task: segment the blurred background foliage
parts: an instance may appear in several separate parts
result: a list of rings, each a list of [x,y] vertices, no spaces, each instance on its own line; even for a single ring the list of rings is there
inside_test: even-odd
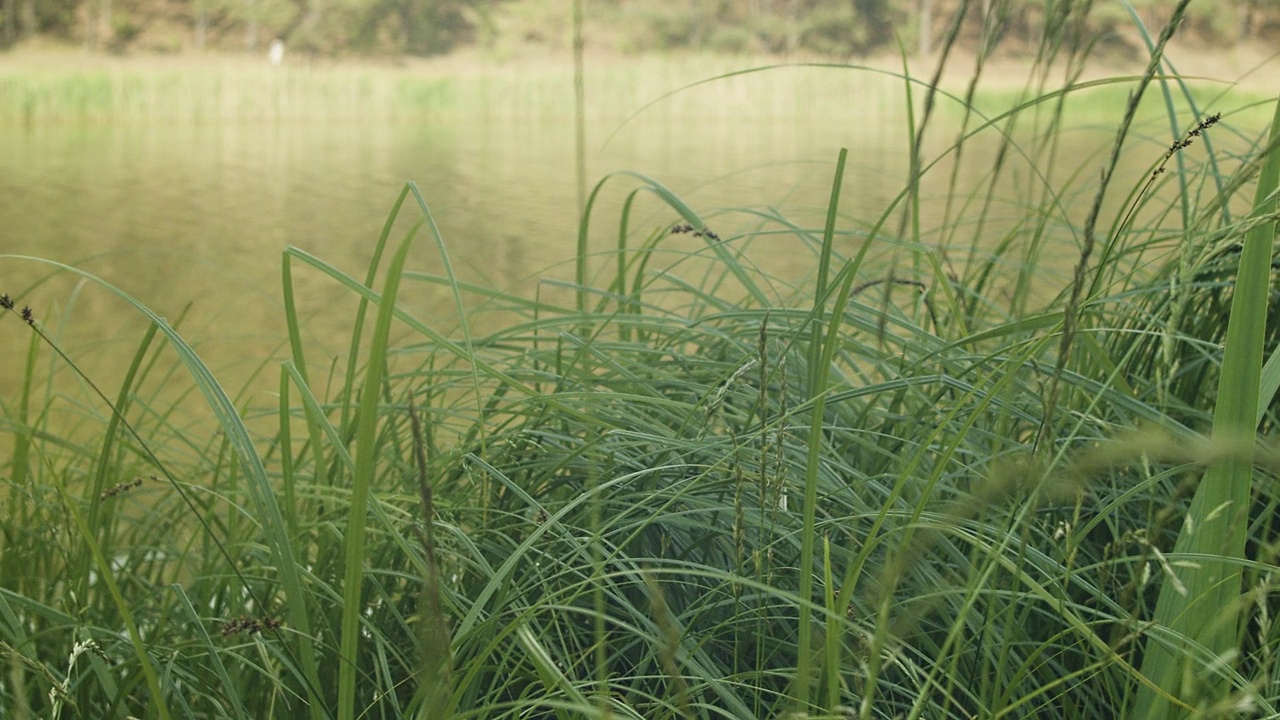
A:
[[[516,46],[542,45],[555,50],[570,44],[570,3],[551,0],[0,0],[0,49],[36,39],[81,43],[88,51],[118,53],[171,53],[206,50],[260,52],[277,37],[293,51],[311,55],[435,55],[471,45],[503,56]],[[897,50],[900,43],[912,52],[930,54],[950,30],[951,18],[964,15],[959,41],[973,49],[986,42],[1009,54],[1030,53],[1058,27],[1067,29],[1063,37],[1098,40],[1102,50],[1123,57],[1139,54],[1141,46],[1124,3],[1087,0],[687,0],[593,0],[586,5],[588,49],[629,54],[683,49],[727,53],[809,54],[845,58]],[[1274,0],[1216,0],[1193,3],[1181,33],[1188,40],[1218,49],[1245,42],[1280,42],[1280,4]],[[1129,4],[1149,28],[1166,22],[1175,0],[1133,0]],[[977,5],[982,12],[962,12]]]

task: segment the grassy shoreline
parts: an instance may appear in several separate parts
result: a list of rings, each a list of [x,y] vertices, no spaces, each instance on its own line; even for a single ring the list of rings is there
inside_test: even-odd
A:
[[[922,196],[914,178],[877,217],[848,218],[841,210],[845,152],[835,160],[825,218],[811,226],[756,208],[757,226],[721,238],[705,213],[638,172],[602,179],[586,211],[569,299],[532,298],[459,284],[444,239],[413,185],[402,192],[361,278],[294,247],[282,259],[287,351],[263,369],[278,374],[278,391],[265,405],[232,398],[173,326],[124,293],[77,269],[45,264],[118,296],[152,324],[119,385],[68,399],[53,393],[43,367],[76,372],[39,319],[24,317],[25,288],[5,289],[0,330],[29,340],[19,397],[0,399],[0,429],[14,437],[14,454],[0,465],[8,511],[0,555],[1,706],[17,720],[66,714],[162,717],[671,718],[1231,717],[1280,714],[1276,453],[1256,436],[1279,428],[1280,298],[1270,291],[1280,157],[1280,107],[1269,135],[1181,100],[1160,103],[1173,146],[1138,160],[1119,151],[1139,108],[1128,107],[1100,176],[1055,178],[1043,171],[1078,105],[1047,103],[1024,135],[972,121],[998,140],[995,152],[964,154],[994,179],[964,195]],[[320,276],[353,302],[349,351],[336,359],[308,345],[295,308],[295,277]],[[458,317],[500,306],[515,319],[495,331],[442,334],[396,301],[423,285],[447,287]],[[193,435],[152,398],[184,372],[213,412],[220,432]],[[801,282],[777,277],[751,254],[760,241],[785,242],[813,268]],[[1065,248],[1076,255],[1077,273],[1049,299],[1028,289],[1048,253]],[[658,228],[634,226],[629,199],[615,218],[592,211],[608,196],[656,198],[671,220]],[[79,409],[103,430],[89,441],[71,442],[49,424],[53,406]],[[407,266],[411,243],[436,249],[437,271]],[[1119,163],[1142,168],[1134,187],[1104,187]],[[922,110],[904,93],[906,129],[922,135]],[[916,144],[912,162],[922,175],[945,168]],[[615,228],[608,247],[589,246],[589,225]],[[923,225],[921,204],[945,203],[938,227]],[[1066,210],[1075,194],[1096,199],[1085,218]],[[1233,132],[1245,135],[1247,153],[1223,148]],[[996,196],[1001,173],[1027,179]]]
[[[567,59],[541,53],[518,61],[497,61],[473,50],[431,60],[296,60],[274,68],[261,59],[237,55],[104,58],[69,49],[10,52],[0,70],[0,124],[132,121],[205,122],[260,120],[304,120],[419,119],[434,116],[489,116],[494,117],[569,116],[573,113],[572,67]],[[585,78],[588,116],[619,120],[655,102],[650,115],[698,118],[864,117],[903,107],[900,59],[890,57],[850,62],[863,69],[851,69],[824,59],[673,54],[653,57],[600,56],[588,60]],[[1187,50],[1188,66],[1220,71],[1204,78],[1242,78],[1231,91],[1239,104],[1269,98],[1265,56],[1243,49],[1234,61]],[[1003,109],[1026,88],[1026,59],[988,60],[972,103],[979,107]],[[1107,117],[1123,104],[1124,90],[1115,90],[1104,100],[1072,100],[1071,115]],[[960,57],[948,64],[941,87],[957,95],[965,95],[973,61]],[[1117,67],[1086,72],[1083,81],[1111,78],[1141,69]],[[754,68],[779,68],[709,83],[681,92],[674,92],[715,77]],[[933,59],[911,60],[919,94],[923,94],[922,80]],[[1201,82],[1202,94],[1213,95],[1227,91],[1226,82]],[[942,111],[956,112],[956,103],[943,103]],[[1048,86],[1060,81],[1060,74],[1050,73]]]

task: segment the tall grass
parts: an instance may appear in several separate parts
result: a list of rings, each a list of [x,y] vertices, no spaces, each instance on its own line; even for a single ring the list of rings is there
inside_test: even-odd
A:
[[[1097,158],[1065,174],[1044,169],[1073,116],[1049,78],[1051,66],[1074,72],[1090,53],[1087,45],[1054,48],[1009,112],[993,116],[907,73],[913,179],[877,218],[842,214],[844,152],[835,157],[823,224],[809,228],[768,209],[733,208],[705,214],[640,172],[606,176],[587,197],[572,291],[563,303],[459,284],[442,237],[413,185],[398,197],[363,278],[293,247],[281,259],[290,354],[278,363],[280,393],[270,408],[233,402],[180,331],[104,279],[41,259],[0,256],[7,265],[78,274],[151,322],[129,371],[109,395],[86,377],[80,394],[67,394],[50,376],[78,369],[43,316],[39,288],[3,296],[0,330],[25,372],[15,396],[1,398],[0,425],[15,445],[2,467],[6,508],[0,559],[0,706],[8,717],[607,717],[1083,717],[1276,714],[1280,696],[1275,605],[1275,448],[1253,437],[1276,426],[1277,347],[1268,282],[1275,225],[1276,143],[1228,113],[1218,120],[1170,83],[1167,138],[1145,143],[1121,127],[1112,163],[1142,166],[1139,185],[1097,192]],[[347,357],[323,360],[305,344],[292,284],[304,272],[359,300]],[[509,320],[494,333],[445,332],[395,300],[423,285],[446,286],[462,318],[502,312]],[[220,427],[214,436],[190,434],[156,398],[180,371],[189,375]],[[922,196],[918,179],[960,163],[986,163],[989,183],[942,198]],[[811,259],[809,278],[781,278],[756,258],[765,242]],[[612,192],[625,198],[610,248],[592,246],[595,208]],[[926,155],[931,118],[948,106],[964,120],[942,155]],[[101,430],[88,442],[54,424],[52,410],[70,408]],[[407,249],[421,232],[437,249],[440,272],[408,266]],[[1077,273],[1055,273],[1049,248],[1072,247]],[[930,228],[921,205],[946,202],[943,225]],[[975,137],[995,137],[995,155],[967,153]],[[1006,173],[1020,177],[1012,198],[995,195]],[[1119,77],[1102,84],[1139,91],[1143,83]]]

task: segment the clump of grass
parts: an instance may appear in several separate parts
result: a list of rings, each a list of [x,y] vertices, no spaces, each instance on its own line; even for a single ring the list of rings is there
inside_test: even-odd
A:
[[[124,300],[152,324],[114,398],[91,388],[74,403],[103,430],[88,442],[59,433],[46,409],[68,403],[41,374],[42,354],[77,372],[27,302],[3,295],[0,316],[33,328],[18,399],[1,399],[0,426],[15,439],[3,490],[9,509],[0,556],[0,643],[9,668],[0,703],[22,717],[124,713],[155,716],[468,717],[1098,717],[1150,711],[1160,700],[1218,715],[1280,704],[1274,659],[1274,483],[1228,484],[1241,543],[1187,546],[1187,522],[1209,528],[1217,517],[1199,473],[1273,471],[1272,453],[1254,453],[1253,438],[1201,437],[1213,413],[1275,421],[1270,403],[1280,372],[1269,362],[1262,389],[1216,393],[1202,380],[1236,373],[1215,343],[1250,316],[1233,308],[1230,331],[1218,309],[1229,295],[1263,306],[1275,144],[1201,161],[1162,142],[1114,158],[1169,170],[1143,174],[1107,226],[1103,201],[1082,209],[1070,199],[1093,180],[1036,171],[1069,117],[1056,92],[1031,88],[1013,110],[991,119],[975,111],[940,157],[926,156],[929,110],[911,127],[912,181],[877,218],[851,219],[839,212],[845,153],[834,158],[831,192],[821,227],[802,226],[775,212],[737,207],[706,218],[652,177],[622,172],[598,183],[583,213],[573,292],[564,302],[469,286],[465,297],[425,199],[409,184],[395,202],[364,277],[354,277],[295,247],[281,257],[289,352],[280,363],[277,407],[235,404],[177,329],[104,280],[52,262]],[[360,300],[346,357],[320,360],[305,342],[293,298],[295,275],[315,272]],[[949,197],[943,227],[927,227],[921,181],[986,133],[997,137],[986,189]],[[497,331],[443,333],[395,301],[421,283],[449,287],[459,318],[500,311],[509,319]],[[190,374],[221,430],[198,438],[171,421],[150,387],[172,379],[167,363]],[[1048,273],[1045,247],[1074,246],[1077,270],[1056,295],[1015,276]],[[773,275],[754,251],[767,241],[812,259],[812,275],[799,281]],[[1226,626],[1166,598],[1204,597],[1199,573],[1218,566]],[[627,197],[612,248],[591,246],[594,207],[611,192]],[[1234,121],[1169,101],[1170,123],[1216,134]],[[438,251],[440,272],[409,269],[406,249],[421,233]],[[1189,643],[1192,684],[1154,659],[1173,642]],[[993,197],[1002,174],[1019,171],[1037,180],[1011,199]],[[1276,354],[1253,312],[1248,355]],[[407,202],[420,216],[383,261]],[[1047,107],[1049,116],[1018,132],[1015,119]],[[1234,208],[1261,171],[1245,220]],[[1244,254],[1230,239],[1249,233]]]

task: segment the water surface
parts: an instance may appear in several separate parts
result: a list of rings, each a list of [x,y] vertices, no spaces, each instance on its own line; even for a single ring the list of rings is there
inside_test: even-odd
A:
[[[415,182],[430,206],[458,275],[464,280],[546,297],[565,292],[538,280],[571,277],[577,234],[577,194],[572,116],[550,114],[533,118],[479,117],[327,121],[41,123],[0,133],[0,217],[5,253],[35,256],[81,268],[115,284],[179,326],[231,392],[241,389],[256,370],[271,366],[255,393],[275,383],[274,359],[286,339],[280,283],[281,252],[294,245],[362,278],[377,237],[404,182]],[[587,131],[590,182],[622,169],[647,173],[678,193],[724,237],[761,229],[760,220],[744,213],[714,214],[719,207],[774,209],[805,225],[820,227],[839,148],[851,152],[840,203],[846,229],[864,228],[882,213],[904,186],[908,172],[905,116],[891,109],[838,116],[740,116],[721,108],[703,115],[644,114],[624,124],[622,117],[594,117]],[[29,305],[70,354],[108,388],[116,387],[146,325],[139,316],[109,294],[39,262],[0,260],[0,287]],[[321,363],[346,352],[353,305],[350,292],[312,270],[295,272],[298,302],[311,345]],[[791,238],[777,236],[755,241],[751,257],[779,276],[796,279],[813,270],[812,258]],[[456,323],[449,294],[438,287],[412,283],[404,292],[405,307],[445,330]],[[617,177],[607,187],[593,221],[595,243],[615,232],[620,201],[637,182]],[[961,186],[981,187],[996,140],[993,132],[965,150],[977,161],[962,164]],[[679,219],[654,202],[642,202],[632,222],[639,238]],[[944,165],[926,177],[922,197],[935,214],[952,180]],[[441,273],[438,250],[425,234],[417,241],[411,268]],[[12,398],[22,366],[13,352],[0,368],[0,392]],[[7,347],[23,347],[20,322],[0,323],[0,341]],[[929,140],[932,154],[950,145],[956,128],[942,124]],[[1102,134],[1079,134],[1080,158],[1094,151]],[[491,329],[503,319],[487,315],[481,322]],[[1010,174],[1010,183],[1026,181],[1025,171]]]

